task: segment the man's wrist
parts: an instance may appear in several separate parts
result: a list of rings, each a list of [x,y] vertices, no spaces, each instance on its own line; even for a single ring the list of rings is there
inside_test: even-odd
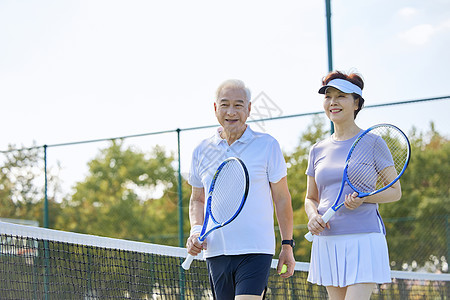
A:
[[[193,225],[190,230],[190,235],[192,235],[196,233],[201,233],[202,227],[202,225]]]
[[[292,247],[293,249],[295,246],[295,240],[293,239],[289,239],[291,240],[282,240],[282,246],[284,245],[288,245]]]

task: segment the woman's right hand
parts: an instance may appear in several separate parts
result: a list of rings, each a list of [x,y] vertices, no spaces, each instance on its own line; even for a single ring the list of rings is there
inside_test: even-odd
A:
[[[317,213],[314,216],[310,217],[308,224],[308,229],[313,235],[317,235],[323,231],[326,228],[330,229],[330,225],[329,224],[324,222],[321,215]]]

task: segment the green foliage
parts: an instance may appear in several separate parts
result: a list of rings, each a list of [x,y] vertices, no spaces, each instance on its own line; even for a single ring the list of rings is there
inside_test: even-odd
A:
[[[391,261],[398,268],[411,268],[411,264],[419,268],[430,264],[429,258],[435,257],[448,262],[450,250],[449,246],[450,226],[449,222],[450,214],[450,141],[438,133],[431,124],[429,133],[418,133],[414,128],[409,135],[412,150],[410,163],[405,173],[401,179],[402,191],[402,199],[398,202],[380,205],[380,211],[387,224],[387,236],[390,252]],[[430,266],[427,271],[433,271],[441,266]]]
[[[55,226],[66,230],[142,241],[149,240],[151,235],[163,232],[177,232],[177,199],[175,170],[173,166],[174,158],[166,155],[163,149],[157,146],[150,155],[136,151],[130,148],[123,149],[123,141],[113,141],[110,147],[103,149],[97,157],[89,162],[89,174],[84,181],[76,183],[74,195],[63,202],[64,210]]]
[[[36,220],[43,224],[43,210],[44,188],[42,183],[44,178],[43,163],[43,155],[42,150],[34,146],[28,149],[17,151],[15,145],[9,145],[3,160],[0,164],[0,217],[5,218],[31,220]],[[48,171],[48,193],[49,212],[51,212],[50,221],[54,215],[59,214],[59,208],[55,201],[54,195],[59,188],[59,184],[57,178],[53,176],[51,170]]]
[[[398,217],[411,216],[413,215],[418,217],[425,216],[445,214],[450,214],[450,205],[444,205],[449,203],[450,187],[449,183],[450,175],[450,144],[449,140],[439,135],[434,129],[433,123],[430,130],[427,134],[417,133],[414,129],[409,136],[411,144],[411,158],[410,163],[406,171],[401,180],[403,195],[402,200],[396,203],[389,205],[389,210],[383,211],[384,215],[388,217],[394,216]],[[433,205],[433,202],[439,203],[439,206]],[[429,199],[440,199],[437,202]]]
[[[303,208],[306,194],[306,177],[305,173],[308,162],[309,151],[312,145],[318,141],[324,139],[328,133],[325,128],[323,118],[318,116],[314,117],[311,125],[306,129],[304,133],[299,139],[299,144],[291,154],[284,153],[288,168],[287,176],[294,214],[294,224],[306,224],[308,221],[306,214]],[[294,236],[296,239],[297,246],[295,250],[295,256],[297,260],[308,261],[309,259],[310,244],[303,237],[306,226],[300,226],[300,228],[294,231]]]
[[[313,144],[322,139],[324,139],[327,133],[324,128],[324,124],[323,119],[319,117],[315,117],[312,124],[299,139],[299,144],[291,154],[285,154],[285,158],[288,166],[288,173],[289,187],[292,199],[293,207],[294,211],[296,211],[302,207],[305,198],[306,186],[306,177],[305,173],[308,162],[309,150]]]

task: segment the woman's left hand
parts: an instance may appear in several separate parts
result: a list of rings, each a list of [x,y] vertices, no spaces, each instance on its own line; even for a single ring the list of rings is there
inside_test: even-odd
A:
[[[356,192],[352,193],[354,194],[349,194],[345,196],[345,200],[344,203],[345,207],[351,210],[353,210],[359,207],[364,201],[364,199],[358,197],[358,193]]]

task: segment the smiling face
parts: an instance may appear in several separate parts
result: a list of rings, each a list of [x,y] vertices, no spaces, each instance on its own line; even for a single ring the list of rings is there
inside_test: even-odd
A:
[[[225,132],[236,134],[242,133],[246,130],[246,125],[245,123],[250,113],[251,108],[251,104],[247,98],[247,94],[243,89],[231,86],[229,87],[224,87],[218,94],[216,102],[214,103],[215,113],[218,120]]]
[[[336,124],[348,122],[354,122],[355,115],[355,111],[358,110],[358,99],[355,100],[353,94],[345,93],[333,87],[330,87],[326,89],[323,105],[325,112],[327,116],[332,122]]]

